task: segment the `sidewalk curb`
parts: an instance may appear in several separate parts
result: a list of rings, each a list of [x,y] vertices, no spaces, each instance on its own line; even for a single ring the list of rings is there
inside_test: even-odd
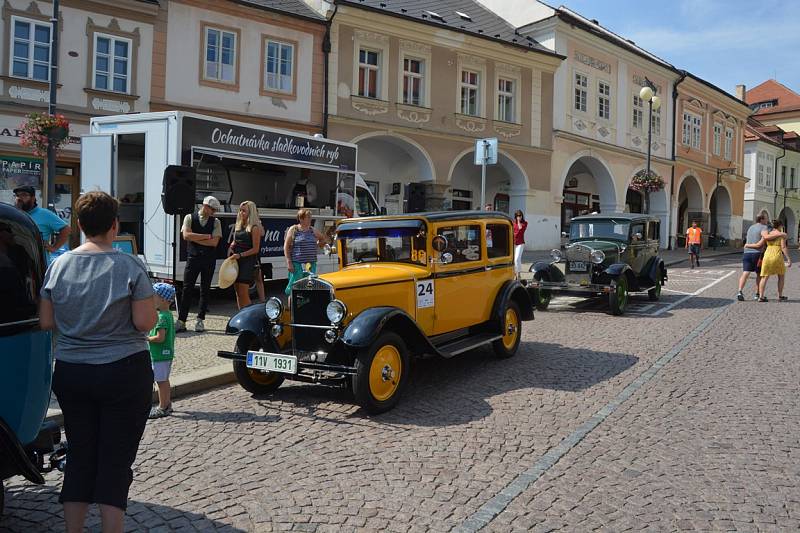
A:
[[[740,254],[742,252],[740,250],[732,251],[713,252],[701,255],[704,258],[709,258]],[[665,266],[669,267],[683,263],[688,261],[688,253],[686,258],[681,259],[677,259],[665,262]]]
[[[202,392],[220,386],[229,384],[235,382],[235,378],[233,372],[231,363],[226,363],[188,373],[179,375],[171,379],[172,393],[172,398],[175,399]],[[62,426],[63,424],[63,416],[60,409],[48,409],[46,421],[53,421]],[[157,402],[157,393],[154,389],[153,394],[153,403]]]

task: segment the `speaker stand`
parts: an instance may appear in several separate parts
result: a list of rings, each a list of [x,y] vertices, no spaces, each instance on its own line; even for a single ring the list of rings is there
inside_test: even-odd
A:
[[[177,238],[175,230],[180,222],[179,217],[181,215],[173,215],[173,226],[172,231],[173,235],[172,250],[173,254],[172,269],[172,278],[176,291],[175,306],[179,316],[180,316],[180,310],[179,305],[180,298],[177,297],[177,288],[178,290],[177,281]],[[181,285],[181,296],[183,293],[183,288]]]

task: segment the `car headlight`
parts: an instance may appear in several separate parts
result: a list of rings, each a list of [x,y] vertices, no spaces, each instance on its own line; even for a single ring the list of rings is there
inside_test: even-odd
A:
[[[563,255],[560,249],[552,249],[550,253],[551,258],[556,262],[560,262],[563,258]]]
[[[595,250],[591,252],[591,261],[596,264],[598,264],[602,263],[605,259],[605,253],[601,250]]]
[[[265,312],[267,317],[271,320],[277,320],[281,316],[283,311],[283,307],[281,302],[279,298],[275,297],[271,297],[265,304]]]
[[[327,305],[326,312],[327,317],[331,323],[337,325],[343,321],[347,314],[347,309],[344,303],[339,300],[333,300]]]

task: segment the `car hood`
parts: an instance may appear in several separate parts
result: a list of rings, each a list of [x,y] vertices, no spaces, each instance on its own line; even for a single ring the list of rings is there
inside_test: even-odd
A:
[[[411,281],[415,279],[429,277],[429,271],[421,266],[387,263],[365,263],[356,265],[347,266],[342,270],[321,275],[320,277],[333,285],[335,289],[341,289],[405,281]]]

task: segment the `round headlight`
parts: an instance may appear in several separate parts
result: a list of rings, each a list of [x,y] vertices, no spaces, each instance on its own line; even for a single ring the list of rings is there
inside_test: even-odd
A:
[[[562,260],[563,259],[563,255],[560,249],[554,249],[550,251],[550,255],[553,260],[553,261],[558,262]]]
[[[338,324],[342,322],[346,316],[347,312],[345,304],[339,300],[333,300],[327,305],[326,312],[327,317],[332,324]]]
[[[283,307],[281,302],[279,298],[275,297],[271,297],[265,304],[265,312],[267,317],[271,320],[277,320],[281,315],[283,311]]]
[[[605,259],[605,255],[603,251],[601,250],[594,250],[591,254],[591,261],[596,264],[598,264],[602,263]]]

